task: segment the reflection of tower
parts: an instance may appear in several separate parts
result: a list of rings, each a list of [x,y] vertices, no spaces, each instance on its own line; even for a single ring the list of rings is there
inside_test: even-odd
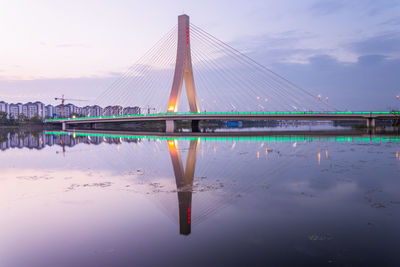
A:
[[[190,109],[190,112],[197,113],[199,112],[199,107],[195,87],[192,66],[190,43],[190,29],[189,16],[185,15],[178,16],[178,34],[177,53],[174,77],[171,91],[167,108],[168,112],[177,112],[178,110],[179,101],[182,89],[183,81],[185,81],[185,86]]]
[[[177,190],[178,194],[179,210],[180,234],[189,235],[191,231],[191,213],[192,209],[191,205],[192,199],[192,190],[193,180],[195,169],[196,159],[199,141],[199,139],[191,140],[187,159],[186,164],[186,168],[184,169],[178,145],[177,140],[172,140],[168,141],[168,145],[173,167],[174,173],[176,180]]]

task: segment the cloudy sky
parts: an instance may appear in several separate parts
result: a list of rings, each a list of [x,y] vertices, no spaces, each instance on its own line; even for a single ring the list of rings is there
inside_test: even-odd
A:
[[[125,1],[121,0],[106,1],[96,0],[77,1],[39,0],[33,1],[13,0],[0,0],[0,99],[10,102],[40,100],[46,103],[55,103],[53,98],[62,94],[72,98],[93,99],[152,46],[158,40],[176,24],[178,15],[185,13],[191,17],[191,22],[313,93],[328,96],[331,104],[342,109],[384,109],[400,107],[400,102],[394,97],[400,94],[400,0],[364,0],[352,1],[332,0],[319,1],[311,0],[293,1],[221,0],[186,1],[168,0]]]

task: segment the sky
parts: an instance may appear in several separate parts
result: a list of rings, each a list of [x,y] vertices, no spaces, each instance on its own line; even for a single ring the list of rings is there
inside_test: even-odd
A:
[[[340,109],[356,110],[365,109],[385,109],[400,108],[400,100],[395,99],[400,93],[400,0],[360,0],[356,1],[328,0],[321,1],[311,0],[292,0],[270,1],[247,0],[159,1],[152,0],[140,1],[130,0],[96,1],[20,0],[0,0],[0,100],[11,102],[41,101],[56,105],[54,98],[63,94],[67,97],[93,100],[166,33],[177,24],[177,15],[184,13],[189,15],[192,23],[198,26],[288,79],[313,93],[329,97],[329,103]]]

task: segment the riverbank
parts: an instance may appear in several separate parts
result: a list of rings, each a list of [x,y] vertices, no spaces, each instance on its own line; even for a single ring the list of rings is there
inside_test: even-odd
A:
[[[42,123],[19,123],[17,124],[0,124],[0,131],[16,131],[14,130],[21,131],[38,131],[47,130],[57,129],[61,128],[56,125],[50,125]]]

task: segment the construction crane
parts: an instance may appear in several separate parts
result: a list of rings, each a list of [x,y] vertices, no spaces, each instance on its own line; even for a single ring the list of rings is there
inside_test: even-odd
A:
[[[64,93],[61,98],[59,97],[55,97],[55,100],[61,100],[61,112],[60,116],[62,114],[65,118],[64,107],[65,100],[70,101],[87,101],[89,100],[75,99],[70,99],[64,98]]]

